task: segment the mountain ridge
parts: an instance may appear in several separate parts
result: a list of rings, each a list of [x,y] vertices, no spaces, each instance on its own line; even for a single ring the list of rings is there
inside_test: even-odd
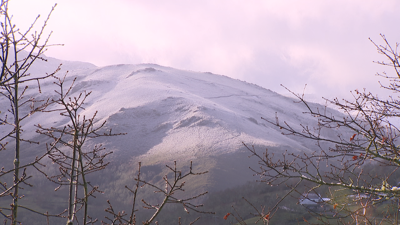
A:
[[[189,180],[185,186],[188,194],[195,192],[221,190],[243,184],[248,181],[257,179],[249,167],[257,168],[257,158],[247,158],[250,154],[242,144],[253,145],[256,150],[263,151],[268,148],[269,152],[281,157],[286,152],[297,154],[319,150],[315,144],[297,137],[281,135],[282,130],[262,119],[285,121],[294,128],[301,129],[300,124],[312,127],[317,125],[317,120],[309,115],[301,112],[308,111],[304,105],[295,103],[295,99],[283,96],[277,93],[254,84],[207,72],[185,71],[153,64],[123,64],[101,67],[80,62],[70,62],[54,59],[47,62],[51,64],[41,68],[41,61],[31,71],[34,76],[42,75],[44,68],[53,71],[62,63],[61,71],[56,75],[61,77],[67,74],[64,87],[69,87],[76,77],[75,83],[71,90],[71,97],[77,96],[82,92],[91,92],[84,105],[85,110],[80,113],[90,118],[96,113],[96,126],[106,121],[104,129],[112,129],[114,133],[126,133],[126,135],[97,138],[86,142],[84,148],[89,149],[100,144],[113,153],[106,160],[111,163],[106,169],[89,176],[92,183],[104,191],[104,197],[117,200],[120,204],[129,206],[125,185],[132,186],[136,175],[138,162],[142,162],[143,172],[147,181],[163,186],[162,176],[171,173],[164,165],[173,165],[175,160],[179,167],[186,171],[192,160],[194,172],[210,171],[206,174]],[[44,127],[62,127],[68,124],[68,119],[60,116],[58,112],[32,114],[23,124],[23,138],[42,142],[39,146],[31,146],[25,143],[23,149],[29,149],[30,154],[25,154],[25,161],[29,161],[28,156],[34,159],[34,154],[45,151],[46,138],[36,135],[34,124],[40,124]],[[29,88],[26,93],[27,97],[42,99],[57,97],[52,78],[41,82],[42,94],[35,88]],[[46,170],[50,174],[57,172],[57,168],[50,166]],[[338,111],[326,109],[328,113],[342,116]],[[311,102],[310,107],[326,107]],[[7,103],[3,97],[0,101],[1,107]],[[336,135],[336,130],[322,135]],[[48,110],[53,110],[57,106],[50,106]]]
[[[49,58],[47,63],[39,62],[32,69],[32,74],[43,74],[43,67],[52,71],[62,63],[61,70],[57,73],[62,76],[67,73],[66,86],[70,85],[75,76],[76,81],[70,95],[75,96],[84,91],[91,92],[84,105],[85,110],[80,113],[89,117],[97,112],[97,125],[107,121],[106,128],[112,128],[115,133],[128,133],[124,136],[114,137],[107,141],[106,146],[116,152],[127,151],[128,147],[136,146],[132,153],[132,157],[139,157],[143,159],[150,155],[163,154],[163,158],[171,160],[179,154],[205,156],[211,154],[220,154],[234,152],[243,147],[242,142],[267,147],[288,147],[293,151],[310,151],[316,149],[312,146],[289,136],[282,136],[280,130],[264,121],[261,117],[274,121],[276,116],[282,121],[286,121],[294,127],[300,128],[298,124],[316,125],[315,119],[301,113],[307,109],[303,105],[294,103],[294,99],[282,95],[254,84],[207,72],[185,71],[153,64],[122,64],[99,67],[89,63],[65,61]],[[35,114],[29,120],[25,126],[32,127],[39,123],[44,126],[65,126],[69,120],[60,118],[57,113],[47,114],[45,120]],[[51,81],[46,81],[41,84],[43,94],[38,93],[34,88],[27,91],[28,97],[38,97],[44,99],[54,96],[54,86]],[[311,103],[315,107],[324,107],[317,104]],[[32,131],[28,138],[35,135]],[[333,109],[330,113],[337,113]]]

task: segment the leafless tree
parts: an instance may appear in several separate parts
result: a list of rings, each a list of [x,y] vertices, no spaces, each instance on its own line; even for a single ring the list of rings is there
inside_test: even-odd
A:
[[[13,23],[8,11],[8,1],[1,1],[0,14],[4,20],[1,24],[2,32],[0,38],[1,50],[2,50],[0,58],[2,66],[0,77],[0,95],[2,102],[5,98],[9,104],[8,108],[2,105],[0,109],[0,124],[2,132],[0,138],[0,153],[7,151],[12,148],[15,153],[12,162],[1,161],[0,180],[0,198],[11,198],[10,208],[0,206],[0,214],[5,217],[5,225],[9,220],[13,225],[21,223],[18,216],[19,209],[23,208],[44,216],[48,218],[52,216],[66,219],[68,225],[76,224],[94,224],[100,222],[96,219],[89,216],[89,197],[100,191],[98,186],[93,186],[89,181],[87,175],[104,169],[110,163],[105,160],[112,152],[106,151],[104,147],[100,144],[92,146],[88,144],[88,139],[118,135],[103,129],[105,122],[96,121],[97,112],[89,117],[84,112],[85,100],[90,96],[90,92],[84,92],[74,95],[71,90],[74,86],[76,79],[70,84],[66,85],[66,76],[57,78],[56,73],[60,71],[61,66],[51,73],[40,76],[30,74],[29,70],[37,60],[47,61],[43,54],[48,46],[50,35],[44,35],[46,26],[54,7],[44,22],[39,32],[33,32],[34,27],[38,20],[39,15],[26,32],[21,32]],[[136,224],[137,202],[136,197],[140,187],[154,188],[155,192],[164,196],[159,205],[142,200],[145,207],[151,210],[155,210],[153,215],[144,222],[144,224],[153,223],[165,205],[169,203],[181,204],[185,211],[206,212],[199,209],[200,205],[193,202],[207,192],[190,197],[178,199],[177,192],[183,192],[185,183],[188,177],[201,175],[205,173],[193,173],[191,164],[188,173],[183,173],[177,169],[175,161],[174,167],[168,167],[174,175],[172,179],[166,175],[164,178],[165,188],[161,188],[143,179],[140,174],[140,165],[136,181],[136,186],[132,189],[126,187],[134,196],[130,215],[126,216],[124,212],[115,213],[110,201],[106,212],[112,215],[112,219],[107,217],[112,224]],[[36,211],[20,204],[19,201],[23,196],[20,192],[22,185],[32,186],[27,180],[33,176],[27,174],[27,168],[34,168],[45,176],[48,180],[60,186],[68,186],[68,205],[66,211],[52,215]],[[47,137],[49,141],[43,152],[29,163],[21,164],[21,159],[25,153],[20,143],[40,144],[36,141],[24,139],[23,134],[23,121],[29,119],[31,115],[38,112],[43,113],[58,113],[62,117],[68,118],[68,124],[62,127],[49,127],[39,124],[35,125],[39,135]],[[56,97],[41,100],[26,96],[26,91],[34,85],[41,94],[40,82],[44,79],[54,79]],[[49,166],[47,158],[58,167],[59,174],[50,173],[45,168]],[[12,177],[11,186],[6,182]],[[78,218],[78,211],[83,217]]]
[[[311,212],[318,216],[319,224],[329,224],[332,217],[336,222],[345,224],[351,222],[367,224],[383,223],[398,224],[399,216],[399,207],[400,187],[398,187],[398,169],[400,165],[400,133],[398,119],[400,115],[400,71],[398,43],[393,46],[388,42],[385,36],[381,35],[383,42],[382,46],[372,41],[380,54],[384,55],[388,61],[378,61],[377,63],[394,68],[394,76],[383,73],[377,75],[390,81],[390,85],[385,85],[380,81],[380,86],[392,94],[386,99],[365,90],[356,90],[352,92],[354,99],[350,100],[326,99],[328,103],[339,109],[343,116],[335,116],[323,107],[317,107],[305,100],[304,95],[292,93],[307,109],[306,113],[313,117],[317,120],[317,127],[311,127],[302,124],[300,129],[286,121],[279,121],[279,115],[274,119],[261,118],[281,130],[284,135],[292,135],[314,141],[319,149],[311,154],[296,154],[285,152],[281,154],[269,152],[267,148],[262,154],[253,147],[245,145],[252,155],[259,159],[259,167],[253,169],[261,178],[261,180],[271,185],[277,185],[291,179],[296,179],[303,183],[307,188],[305,192],[299,191],[306,199],[308,194],[324,187],[330,194],[329,199],[324,200],[324,205],[330,205],[329,210]],[[339,134],[335,137],[324,135],[328,131],[334,130]]]
[[[40,81],[49,77],[58,71],[40,76],[32,76],[29,72],[30,67],[38,60],[45,60],[42,56],[46,49],[50,35],[45,35],[44,31],[51,14],[54,10],[54,6],[38,32],[33,30],[38,20],[39,16],[35,19],[29,28],[25,31],[19,30],[13,23],[8,11],[8,1],[1,1],[0,10],[0,14],[2,19],[1,24],[0,44],[1,50],[0,60],[2,68],[0,74],[0,98],[9,102],[9,107],[2,105],[0,109],[0,125],[3,132],[0,137],[0,151],[5,151],[11,144],[14,152],[13,168],[6,167],[4,160],[0,174],[0,198],[7,197],[12,197],[11,209],[0,209],[0,213],[8,219],[15,225],[18,221],[18,208],[25,208],[19,205],[19,199],[24,196],[18,192],[23,184],[30,185],[27,181],[30,177],[26,172],[27,168],[36,164],[47,154],[45,153],[29,163],[22,165],[21,159],[24,149],[21,149],[21,143],[38,144],[34,141],[24,139],[23,134],[23,122],[36,112],[41,112],[48,106],[49,102],[45,100],[39,100],[32,98],[26,98],[25,94],[28,89],[28,83],[37,82],[39,93],[40,91]],[[13,180],[12,184],[8,185],[6,181],[11,173]],[[10,214],[6,214],[5,210],[10,210]]]
[[[47,150],[48,156],[54,164],[58,165],[60,174],[50,175],[42,170],[40,166],[33,165],[38,170],[51,181],[61,186],[69,186],[69,192],[67,216],[67,225],[72,225],[74,221],[78,221],[76,214],[83,208],[83,215],[82,224],[94,223],[96,221],[86,221],[90,218],[88,213],[89,197],[100,191],[98,190],[98,186],[92,186],[87,179],[88,174],[105,169],[109,162],[105,162],[105,158],[113,152],[108,152],[100,145],[96,145],[92,147],[87,145],[86,140],[101,137],[123,135],[122,133],[114,134],[110,130],[106,131],[101,131],[106,122],[105,121],[96,126],[96,113],[88,119],[83,113],[85,100],[92,92],[85,92],[72,96],[71,91],[74,85],[76,78],[69,87],[65,87],[65,79],[67,74],[62,78],[52,76],[56,79],[55,83],[59,89],[55,91],[58,97],[49,101],[56,106],[44,111],[48,113],[57,112],[62,116],[68,118],[69,123],[62,127],[44,127],[38,123],[37,128],[37,132],[50,138],[54,141],[47,145]],[[79,195],[78,190],[80,186],[83,188],[83,195]]]
[[[193,172],[192,165],[192,161],[188,172],[184,173],[180,170],[177,169],[177,164],[175,160],[174,167],[167,166],[173,174],[173,179],[171,180],[166,174],[163,178],[165,186],[164,188],[148,182],[141,178],[141,163],[139,163],[139,170],[135,179],[136,185],[132,188],[125,186],[133,195],[132,203],[132,207],[129,214],[124,211],[120,212],[115,211],[110,201],[108,201],[109,207],[105,211],[113,216],[111,217],[105,217],[106,221],[101,224],[112,224],[131,225],[140,224],[136,222],[137,202],[137,196],[140,187],[148,187],[154,189],[154,193],[159,193],[163,196],[163,200],[157,204],[151,203],[143,199],[141,200],[145,209],[154,210],[154,212],[151,217],[141,223],[147,225],[153,222],[157,223],[156,218],[161,212],[163,208],[166,204],[179,204],[183,206],[184,211],[188,213],[191,211],[204,214],[214,214],[213,212],[209,212],[199,209],[204,205],[192,203],[193,201],[207,194],[209,192],[204,192],[199,194],[181,199],[177,197],[178,194],[185,191],[184,186],[188,177],[193,176],[198,176],[207,173],[208,171],[197,173]],[[199,217],[189,224],[193,224],[201,218]],[[180,217],[179,220],[179,225],[180,224]]]

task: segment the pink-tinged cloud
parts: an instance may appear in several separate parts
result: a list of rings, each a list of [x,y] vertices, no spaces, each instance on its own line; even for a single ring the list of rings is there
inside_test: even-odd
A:
[[[377,78],[374,73],[391,70],[374,65],[372,61],[382,59],[368,39],[370,37],[378,43],[382,43],[379,34],[384,33],[393,44],[400,41],[400,31],[396,27],[400,17],[398,11],[400,4],[397,0],[378,1],[355,0],[323,1],[315,0],[295,1],[269,1],[209,0],[187,1],[183,0],[159,1],[147,0],[140,1],[116,0],[112,2],[100,0],[66,0],[59,1],[48,28],[54,31],[51,43],[64,43],[64,47],[49,48],[48,55],[62,59],[88,61],[100,66],[121,63],[138,63],[149,62],[177,68],[199,71],[208,71],[248,81],[279,92],[285,92],[278,84],[283,84],[296,91],[302,91],[304,84],[308,84],[307,93],[323,96],[344,96],[351,90],[364,87],[378,89]],[[39,13],[45,16],[56,1],[52,0],[33,1],[27,0],[15,0],[10,3],[11,13],[15,15],[15,21],[23,26],[27,26],[26,22],[31,20]]]

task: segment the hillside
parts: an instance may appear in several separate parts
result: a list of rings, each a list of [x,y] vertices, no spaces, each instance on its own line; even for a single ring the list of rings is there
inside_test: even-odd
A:
[[[67,62],[50,58],[47,63],[38,63],[31,71],[34,76],[50,72],[62,62],[62,70],[57,74],[62,77],[68,69],[67,83],[71,83],[73,78],[78,77],[71,94],[75,96],[84,91],[93,92],[86,101],[84,114],[90,116],[97,112],[97,124],[107,121],[105,128],[111,128],[116,133],[128,133],[122,136],[102,138],[88,141],[87,148],[102,143],[108,150],[114,152],[108,160],[111,162],[107,170],[99,172],[91,178],[93,183],[98,184],[105,193],[104,198],[117,200],[123,205],[129,205],[129,201],[124,194],[124,185],[133,185],[137,162],[141,161],[143,166],[143,175],[150,181],[161,184],[161,177],[168,173],[165,165],[177,160],[178,166],[188,170],[189,161],[194,161],[194,169],[198,171],[208,170],[209,173],[189,182],[188,189],[198,191],[206,190],[217,191],[243,184],[247,181],[256,179],[248,168],[250,166],[256,167],[256,160],[248,157],[249,153],[243,148],[243,143],[255,146],[258,150],[263,151],[267,148],[278,156],[286,150],[296,153],[307,152],[317,150],[315,144],[292,136],[283,136],[280,130],[263,121],[261,117],[274,119],[277,114],[280,121],[285,121],[295,127],[301,124],[312,126],[316,124],[315,119],[302,112],[307,110],[291,98],[285,97],[262,87],[224,76],[209,73],[185,71],[153,64],[123,65],[115,65],[104,67],[97,67],[91,64],[78,62]],[[27,161],[45,149],[46,138],[36,135],[34,124],[40,124],[46,127],[54,126],[59,127],[65,126],[68,121],[56,112],[34,114],[23,125],[25,131],[23,138],[42,142],[38,145],[24,145],[31,150],[23,155]],[[31,85],[27,92],[27,97],[50,98],[55,96],[53,80],[49,79],[41,83],[41,94]],[[0,161],[1,165],[11,166],[9,150]],[[0,104],[3,109],[7,104],[6,99],[0,98]],[[47,172],[54,173],[57,169],[50,166]],[[341,116],[338,112],[331,110],[329,112]],[[6,129],[1,129],[0,134],[6,133]],[[324,107],[312,103],[313,107]],[[332,132],[324,135],[334,135]],[[7,112],[2,109],[3,115]]]

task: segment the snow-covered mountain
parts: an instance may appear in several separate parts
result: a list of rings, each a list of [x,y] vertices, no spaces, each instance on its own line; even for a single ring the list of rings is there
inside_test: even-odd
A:
[[[215,74],[180,70],[153,64],[117,65],[98,67],[88,63],[62,61],[50,58],[47,63],[38,63],[31,70],[32,76],[51,72],[62,62],[62,70],[57,74],[62,77],[68,70],[67,83],[77,76],[76,83],[72,90],[73,97],[84,91],[93,91],[86,102],[83,114],[91,116],[97,111],[98,124],[106,120],[106,127],[117,133],[122,132],[128,135],[97,139],[114,152],[111,161],[116,167],[133,168],[137,167],[135,162],[142,161],[144,166],[165,165],[175,160],[184,165],[189,161],[193,161],[199,169],[210,170],[209,175],[202,181],[207,188],[220,189],[241,183],[252,178],[248,166],[256,163],[246,157],[249,153],[244,150],[243,143],[254,145],[262,152],[266,147],[277,153],[287,150],[293,152],[312,151],[315,146],[307,140],[282,135],[280,130],[261,119],[263,117],[274,120],[277,114],[280,121],[285,121],[295,127],[300,124],[315,125],[315,119],[301,112],[306,111],[303,105],[294,103],[294,99],[282,96],[272,91],[250,83]],[[45,126],[63,126],[69,121],[54,113],[38,113],[29,118],[24,125],[26,139],[40,139],[32,128],[35,123]],[[34,88],[28,89],[28,96],[52,97],[56,88],[51,79],[41,83],[42,95]],[[0,100],[1,107],[7,104],[4,98]]]

